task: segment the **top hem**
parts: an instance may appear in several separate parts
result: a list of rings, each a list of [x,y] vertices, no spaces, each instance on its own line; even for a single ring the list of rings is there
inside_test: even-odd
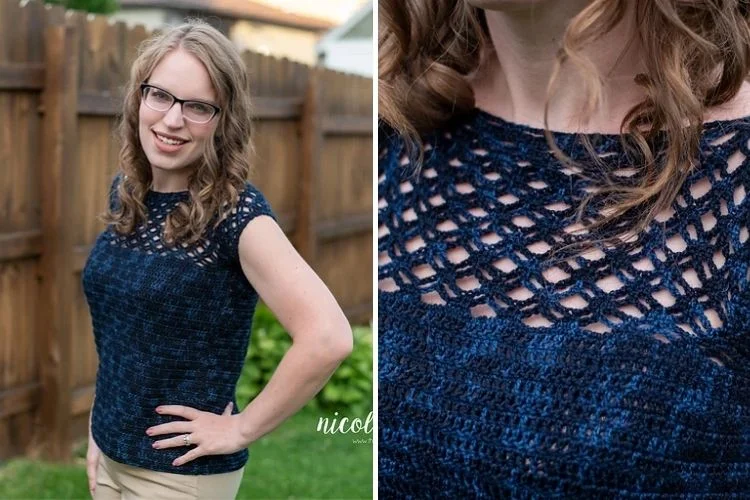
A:
[[[230,473],[242,469],[247,463],[249,458],[249,454],[246,449],[244,459],[234,459],[226,462],[226,467],[211,467],[201,466],[195,467],[192,462],[179,466],[172,466],[171,463],[147,462],[142,462],[123,457],[100,445],[94,435],[94,441],[104,455],[111,460],[120,464],[127,466],[139,468],[155,472],[161,472],[184,475],[208,475]],[[213,455],[216,457],[229,457],[233,455]],[[242,455],[242,450],[235,455]]]

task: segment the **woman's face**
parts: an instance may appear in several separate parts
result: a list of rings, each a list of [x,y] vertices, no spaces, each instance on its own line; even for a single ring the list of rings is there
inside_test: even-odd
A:
[[[171,108],[166,111],[156,111],[147,106],[142,96],[139,112],[139,136],[142,147],[153,169],[163,170],[161,176],[187,175],[186,168],[194,164],[200,157],[206,142],[211,141],[218,122],[218,115],[214,116],[208,123],[200,124],[189,121],[183,115],[181,105],[175,102]],[[207,102],[218,106],[216,93],[211,83],[205,66],[192,54],[179,48],[168,53],[158,64],[148,79],[148,83],[166,91],[178,98]]]

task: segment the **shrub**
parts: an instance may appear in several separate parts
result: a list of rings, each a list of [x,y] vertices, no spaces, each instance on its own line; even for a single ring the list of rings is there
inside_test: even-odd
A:
[[[345,359],[320,392],[308,405],[311,409],[344,412],[349,415],[364,417],[372,409],[373,381],[373,341],[371,327],[353,327],[354,345],[352,353]],[[265,386],[285,353],[291,345],[291,338],[269,309],[264,304],[259,304],[256,310],[250,344],[236,393],[239,409],[243,409]]]

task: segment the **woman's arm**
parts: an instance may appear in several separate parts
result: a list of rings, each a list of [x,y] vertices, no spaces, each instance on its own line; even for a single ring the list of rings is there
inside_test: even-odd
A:
[[[241,234],[238,248],[241,267],[248,280],[292,337],[293,343],[280,362],[273,375],[265,387],[240,415],[242,432],[248,443],[252,443],[275,428],[301,408],[318,393],[339,365],[352,352],[353,344],[351,326],[332,294],[316,274],[297,252],[274,220],[267,216],[260,216],[249,222]]]
[[[101,454],[100,450],[93,439],[91,428],[91,423],[95,397],[95,393],[92,399],[92,404],[89,416],[88,437],[88,443],[86,460],[87,468],[86,467],[89,487],[92,497],[96,486],[96,479],[98,466]]]

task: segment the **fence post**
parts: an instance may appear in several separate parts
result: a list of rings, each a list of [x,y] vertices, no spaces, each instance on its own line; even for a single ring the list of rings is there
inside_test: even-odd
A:
[[[46,74],[42,96],[44,109],[42,146],[41,207],[41,221],[43,240],[40,262],[40,311],[37,334],[39,351],[41,394],[35,440],[45,457],[52,460],[68,461],[71,456],[71,396],[72,298],[75,286],[72,269],[72,239],[71,188],[75,180],[76,145],[79,49],[80,35],[74,26],[54,25],[45,30],[45,58]]]
[[[302,107],[302,116],[300,122],[300,129],[302,148],[302,159],[299,190],[299,201],[296,215],[294,240],[296,248],[302,257],[314,268],[316,262],[318,246],[318,238],[316,227],[318,220],[318,196],[320,191],[318,187],[322,157],[323,143],[322,118],[320,83],[322,69],[315,67],[310,67],[305,95]]]

